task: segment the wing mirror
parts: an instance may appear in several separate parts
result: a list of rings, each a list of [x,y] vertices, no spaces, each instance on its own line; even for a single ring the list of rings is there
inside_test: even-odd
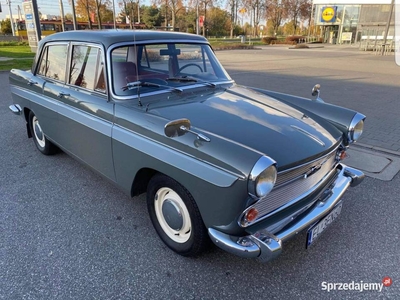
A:
[[[208,142],[210,142],[210,139],[206,136],[190,130],[191,126],[190,120],[186,119],[177,119],[179,120],[174,120],[167,123],[164,128],[164,132],[166,136],[171,138],[176,137],[182,136],[188,132],[192,134],[196,135],[197,139]]]
[[[324,103],[324,102],[320,97],[320,84],[316,84],[312,89],[312,96],[316,96],[318,97],[314,100],[313,101]]]

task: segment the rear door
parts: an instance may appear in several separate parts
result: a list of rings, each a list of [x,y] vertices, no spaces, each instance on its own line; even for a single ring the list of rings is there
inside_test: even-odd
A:
[[[59,96],[62,92],[65,84],[68,47],[68,42],[57,42],[55,43],[48,43],[44,48],[41,54],[36,72],[35,74],[28,83],[36,94],[41,93],[44,95],[37,99],[32,99],[31,108],[40,121],[41,126],[44,132],[49,139],[59,144],[57,125],[58,119],[57,113],[59,105]]]

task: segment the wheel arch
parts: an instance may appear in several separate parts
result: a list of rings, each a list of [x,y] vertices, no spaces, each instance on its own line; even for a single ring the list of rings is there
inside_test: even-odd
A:
[[[136,174],[131,187],[131,197],[137,196],[147,191],[147,187],[150,180],[155,174],[159,173],[161,173],[156,170],[151,168],[144,167],[146,168],[141,168]]]

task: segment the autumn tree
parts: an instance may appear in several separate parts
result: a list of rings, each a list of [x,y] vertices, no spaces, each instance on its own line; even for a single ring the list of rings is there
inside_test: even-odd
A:
[[[183,12],[185,9],[182,0],[154,0],[153,4],[157,5],[161,5],[163,7],[165,14],[165,26],[168,26],[168,22],[169,18],[168,13],[170,13],[171,17],[171,25],[174,29],[176,25],[177,16],[179,12]]]
[[[303,20],[310,17],[311,5],[311,0],[283,0],[283,5],[286,12],[287,18],[290,19],[293,26],[293,34],[296,34],[298,26],[300,20]]]
[[[76,13],[79,18],[83,21],[87,21],[89,29],[92,29],[93,25],[93,20],[94,22],[96,18],[99,30],[101,28],[102,20],[105,15],[109,15],[109,8],[111,4],[110,0],[76,0]]]
[[[267,19],[268,20],[270,20],[272,25],[274,34],[277,33],[279,28],[286,17],[287,13],[283,4],[283,0],[267,0],[265,1],[267,9],[266,11]]]
[[[266,10],[266,1],[264,0],[243,0],[243,3],[250,15],[251,22],[254,27],[253,33],[257,36],[258,34],[258,25],[259,25],[262,18],[264,18]]]
[[[88,22],[88,28],[91,29],[92,29],[92,24],[91,11],[94,11],[95,8],[94,3],[92,0],[77,0],[76,3],[76,14],[83,20]]]
[[[229,13],[225,10],[222,9],[218,7],[213,7],[209,9],[208,16],[207,26],[208,30],[208,34],[214,36],[225,36],[230,31],[231,27],[230,23],[231,17]]]

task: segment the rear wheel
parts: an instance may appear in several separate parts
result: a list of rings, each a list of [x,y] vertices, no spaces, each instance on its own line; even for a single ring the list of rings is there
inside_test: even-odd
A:
[[[189,192],[176,181],[162,174],[157,174],[149,182],[147,194],[147,204],[150,217],[153,224],[159,236],[168,247],[179,254],[185,256],[195,256],[203,252],[209,243],[209,238],[198,208],[193,198]]]
[[[48,140],[45,136],[38,119],[35,114],[31,111],[29,114],[28,122],[29,124],[29,128],[31,132],[34,142],[38,150],[42,153],[46,155],[50,155],[56,153],[57,151],[57,147]]]

